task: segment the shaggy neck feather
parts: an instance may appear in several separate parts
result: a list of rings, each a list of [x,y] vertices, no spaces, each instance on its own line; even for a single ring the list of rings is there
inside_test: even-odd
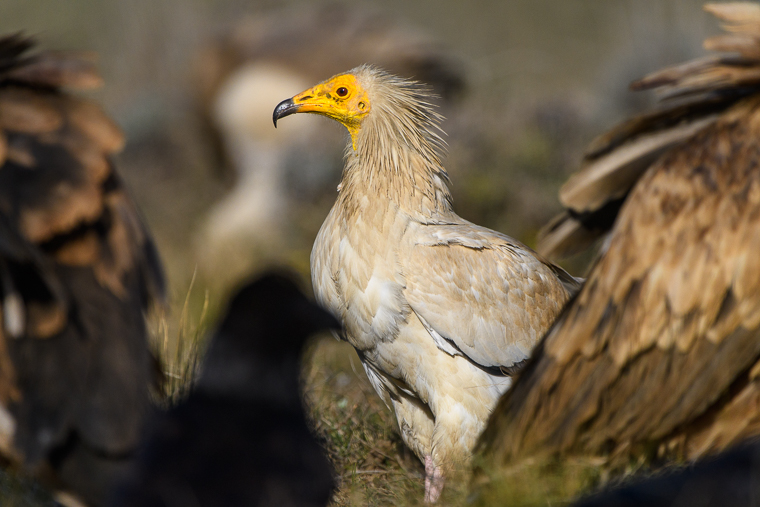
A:
[[[440,117],[426,100],[425,89],[416,83],[404,80],[373,70],[370,76],[364,76],[365,87],[369,92],[372,108],[361,124],[356,143],[356,150],[349,144],[346,155],[346,162],[341,184],[340,198],[347,201],[360,199],[369,192],[374,198],[384,197],[412,216],[423,221],[439,218],[451,213],[451,195],[447,185],[448,176],[440,161],[445,143],[438,134]]]

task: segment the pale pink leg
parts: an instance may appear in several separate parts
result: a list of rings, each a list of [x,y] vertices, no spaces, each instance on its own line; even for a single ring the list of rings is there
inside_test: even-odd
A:
[[[433,461],[431,456],[425,456],[425,471],[426,475],[425,480],[425,494],[424,499],[425,503],[436,503],[441,495],[445,481],[441,468],[434,466]]]

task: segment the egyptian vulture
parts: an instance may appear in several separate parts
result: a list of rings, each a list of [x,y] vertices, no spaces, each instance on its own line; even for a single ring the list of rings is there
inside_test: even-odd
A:
[[[67,94],[63,88],[86,89],[101,84],[90,62],[74,56],[58,53],[27,54],[31,41],[18,35],[0,38],[0,324],[0,456],[25,471],[55,479],[56,486],[91,505],[104,505],[108,488],[121,472],[138,444],[143,420],[149,407],[149,390],[155,366],[149,352],[143,313],[152,300],[163,298],[164,278],[155,248],[109,157],[124,145],[121,132],[95,103]]]
[[[340,328],[337,319],[304,297],[290,277],[269,272],[242,288],[235,296],[212,339],[204,359],[201,376],[189,398],[158,417],[150,426],[147,439],[130,479],[115,492],[112,507],[168,507],[176,505],[286,507],[325,507],[334,487],[332,467],[309,429],[300,394],[299,382],[301,349],[309,336],[321,330]]]
[[[599,138],[590,148],[585,167],[563,187],[563,200],[572,206],[549,242],[552,250],[605,230],[604,223],[613,225],[582,290],[544,338],[516,384],[499,403],[478,446],[485,467],[500,467],[528,457],[562,453],[605,456],[612,467],[629,463],[629,459],[698,458],[760,431],[760,203],[760,4],[711,4],[705,8],[725,22],[730,33],[707,39],[706,49],[731,52],[693,61],[655,73],[634,84],[634,89],[659,88],[664,98],[660,109],[626,122]]]
[[[510,237],[466,221],[453,212],[447,174],[441,161],[444,142],[439,135],[439,116],[430,104],[431,96],[424,86],[366,65],[327,80],[277,105],[273,121],[297,112],[322,114],[343,124],[351,134],[337,200],[317,236],[311,255],[312,281],[318,300],[344,323],[343,338],[355,347],[369,378],[379,395],[393,406],[403,440],[426,465],[426,501],[435,501],[442,490],[444,475],[467,458],[497,399],[511,385],[511,377],[528,357],[534,344],[544,334],[578,284],[577,280]]]
[[[268,121],[272,105],[324,78],[367,61],[375,62],[393,73],[413,76],[430,85],[449,102],[463,87],[462,70],[451,53],[417,27],[410,26],[366,4],[325,2],[320,1],[292,7],[282,7],[231,23],[225,33],[208,45],[195,61],[199,108],[211,139],[218,139],[219,151],[233,171],[234,183],[229,192],[212,208],[198,238],[201,267],[208,266],[216,274],[222,264],[236,274],[249,271],[244,267],[258,260],[280,256],[283,247],[300,249],[310,241],[320,222],[292,219],[314,214],[313,209],[319,205],[329,206],[339,174],[342,151],[336,131],[321,128],[319,121],[292,122],[283,126],[287,135],[276,135]],[[311,168],[308,175],[299,170],[305,164]]]

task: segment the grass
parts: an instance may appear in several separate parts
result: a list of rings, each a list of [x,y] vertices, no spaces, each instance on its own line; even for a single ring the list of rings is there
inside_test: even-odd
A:
[[[333,464],[339,486],[330,504],[336,507],[359,505],[375,506],[394,505],[412,506],[422,505],[424,472],[422,464],[404,444],[395,428],[394,415],[374,392],[352,347],[325,334],[313,338],[303,355],[302,383],[306,409],[316,434]],[[181,401],[189,392],[200,368],[207,335],[221,302],[212,298],[194,272],[183,298],[177,298],[172,311],[158,311],[150,320],[153,348],[164,369],[165,380],[162,393],[156,400],[161,406],[171,406]],[[455,484],[445,490],[444,499],[448,504],[461,504],[467,491],[462,480],[459,489]]]
[[[394,416],[372,389],[353,347],[326,334],[313,338],[303,355],[302,384],[306,409],[315,432],[334,467],[339,486],[331,502],[334,507],[357,505],[377,506],[392,505],[414,506],[422,504],[424,471],[421,463],[403,443],[395,427]],[[171,406],[181,401],[189,392],[201,365],[210,318],[220,306],[218,301],[211,301],[208,290],[202,289],[194,274],[183,299],[177,301],[173,312],[158,312],[151,320],[154,349],[164,369],[165,381],[162,395],[156,399],[163,406]],[[453,483],[444,493],[445,504],[461,504],[467,491],[463,480],[460,487]]]
[[[200,369],[205,342],[210,303],[208,290],[203,291],[203,303],[197,315],[191,312],[191,303],[194,293],[197,271],[193,274],[179,313],[175,319],[170,318],[165,307],[157,310],[150,320],[152,348],[162,367],[164,375],[162,389],[156,402],[164,406],[172,406],[187,397]]]
[[[476,481],[469,499],[473,506],[482,507],[494,505],[504,505],[516,507],[551,506],[566,505],[581,494],[592,489],[603,481],[602,463],[597,460],[581,458],[559,459],[554,458],[540,461],[529,460],[481,477],[481,481]]]

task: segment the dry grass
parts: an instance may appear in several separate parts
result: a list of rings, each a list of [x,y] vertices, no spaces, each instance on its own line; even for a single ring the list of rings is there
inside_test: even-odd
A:
[[[191,303],[194,293],[197,272],[194,272],[180,310],[168,313],[166,308],[158,308],[149,322],[152,348],[162,367],[164,376],[162,389],[157,402],[164,406],[173,406],[186,397],[189,393],[200,369],[206,338],[210,302],[208,290],[203,291],[203,302],[199,312],[191,312]]]
[[[403,444],[395,428],[394,416],[373,390],[352,347],[326,334],[314,338],[304,352],[302,376],[305,404],[316,434],[334,466],[339,485],[331,504],[335,506],[364,505],[372,506],[391,505],[422,505],[424,472],[420,462]],[[190,281],[184,298],[177,298],[169,311],[157,312],[150,320],[153,347],[164,369],[165,381],[163,395],[156,401],[163,406],[171,406],[181,401],[190,391],[199,371],[212,317],[219,310],[221,301],[210,299],[209,292],[194,274]],[[444,494],[448,504],[459,504],[464,498],[465,488],[454,485]]]
[[[411,492],[417,489],[423,475],[422,468],[404,447],[393,427],[392,415],[372,389],[353,350],[348,345],[340,343],[328,336],[317,339],[305,356],[304,373],[305,401],[317,434],[321,437],[326,450],[334,465],[340,486],[333,501],[334,505],[386,505],[399,502],[400,491]]]

